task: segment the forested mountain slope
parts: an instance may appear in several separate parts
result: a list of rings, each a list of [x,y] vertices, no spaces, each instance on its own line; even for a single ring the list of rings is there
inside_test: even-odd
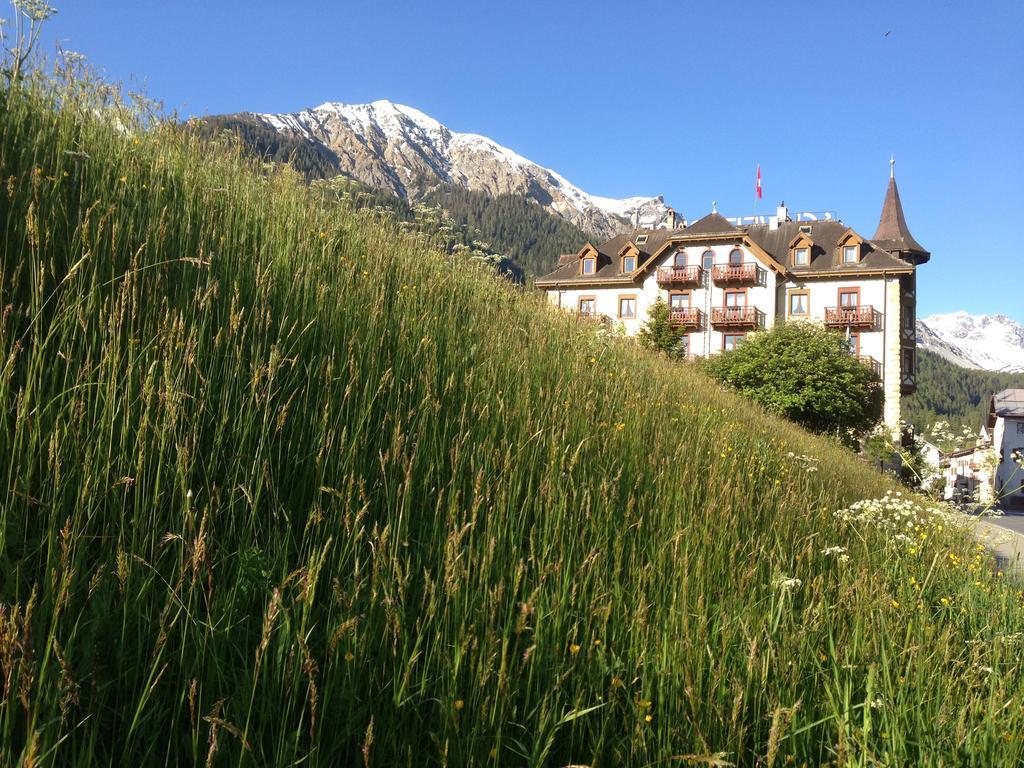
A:
[[[917,391],[913,394],[902,399],[905,420],[915,425],[918,431],[923,432],[938,420],[948,421],[956,432],[965,426],[977,433],[986,417],[990,398],[996,393],[1008,388],[1024,388],[1024,374],[992,372],[959,367],[933,352],[923,349],[918,349]]]

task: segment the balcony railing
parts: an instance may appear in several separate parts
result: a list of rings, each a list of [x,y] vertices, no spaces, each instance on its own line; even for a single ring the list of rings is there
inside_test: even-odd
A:
[[[692,329],[698,329],[702,327],[703,323],[703,314],[699,309],[693,308],[671,308],[669,318],[671,324],[678,327]]]
[[[825,324],[830,327],[868,329],[874,328],[877,324],[878,314],[871,305],[828,307],[825,313]]]
[[[756,328],[762,325],[763,313],[755,307],[714,307],[712,311],[711,321],[713,326],[732,328]]]
[[[686,287],[695,287],[700,286],[703,282],[703,271],[702,267],[695,265],[693,266],[672,266],[659,268],[657,272],[657,281],[659,285],[667,286]]]
[[[871,369],[875,376],[880,377],[881,375],[881,363],[873,357],[864,355],[860,355],[858,358],[862,364],[866,365]]]
[[[712,279],[716,285],[746,285],[759,284],[761,280],[759,267],[755,264],[741,264],[737,265],[720,265],[712,267]]]

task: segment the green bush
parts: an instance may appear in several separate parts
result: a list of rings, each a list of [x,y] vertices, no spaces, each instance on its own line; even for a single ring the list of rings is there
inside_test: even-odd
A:
[[[871,369],[849,353],[847,343],[842,335],[812,323],[790,322],[748,336],[737,349],[709,359],[706,368],[715,378],[758,402],[768,410],[816,432],[837,436],[852,445],[880,419],[883,401],[881,384]]]

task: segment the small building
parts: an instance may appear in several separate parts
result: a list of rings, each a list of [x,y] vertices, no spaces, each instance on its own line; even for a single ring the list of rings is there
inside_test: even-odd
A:
[[[715,211],[691,223],[672,221],[667,229],[635,230],[599,244],[585,243],[577,253],[561,256],[557,270],[535,281],[554,305],[587,317],[606,317],[620,324],[628,334],[636,334],[646,320],[649,308],[661,297],[670,307],[671,321],[686,330],[684,353],[697,358],[729,350],[742,343],[746,335],[784,320],[810,320],[846,334],[851,352],[880,376],[884,392],[884,424],[896,429],[900,421],[900,396],[913,392],[916,385],[916,267],[929,261],[930,255],[909,233],[892,169],[878,227],[872,238],[865,237],[830,213],[791,213],[782,203],[774,216],[727,218]]]
[[[955,451],[943,457],[942,462],[945,482],[944,499],[965,505],[989,505],[992,500],[991,472],[989,465],[988,457],[991,453],[991,445],[979,439],[977,445]]]
[[[1024,468],[1020,459],[1024,452],[1024,389],[1007,389],[992,397],[985,427],[992,440],[992,445],[999,462],[995,470],[993,480],[993,491],[1003,507],[1009,509],[1024,509]]]

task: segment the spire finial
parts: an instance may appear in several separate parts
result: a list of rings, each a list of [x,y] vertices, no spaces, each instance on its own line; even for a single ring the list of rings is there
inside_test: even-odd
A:
[[[894,156],[891,155],[890,160],[890,178],[894,180],[894,167],[895,163]]]
[[[712,213],[717,213],[717,201],[713,200],[712,205]]]

